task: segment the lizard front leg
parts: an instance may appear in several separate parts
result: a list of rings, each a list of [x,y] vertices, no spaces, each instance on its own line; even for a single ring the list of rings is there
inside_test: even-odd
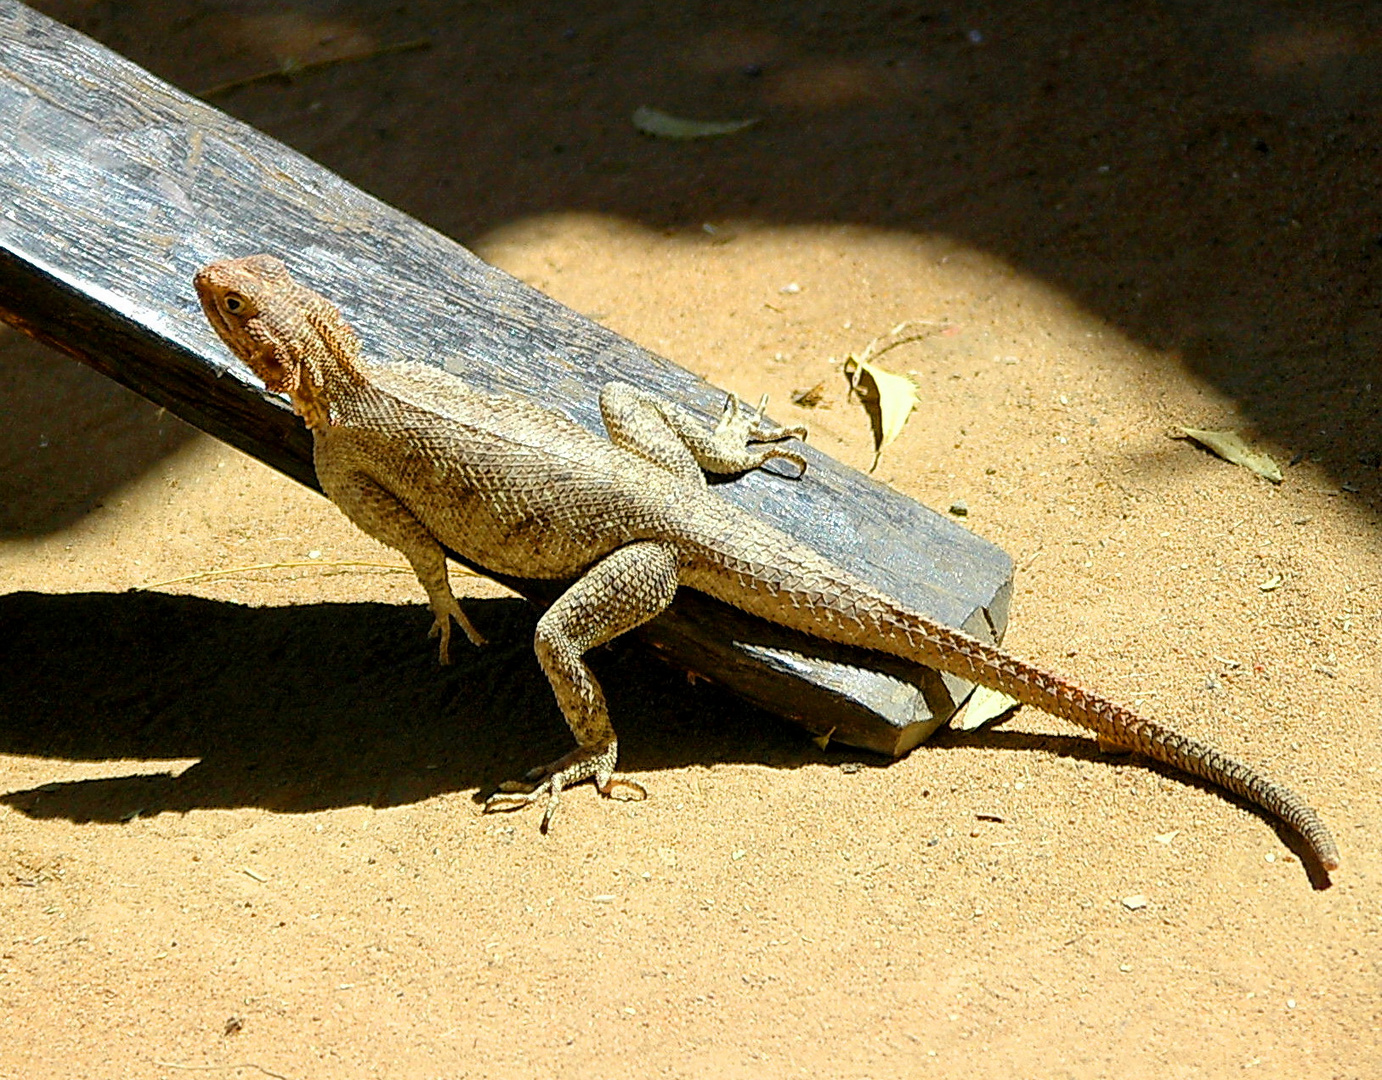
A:
[[[721,418],[714,429],[708,429],[700,417],[678,405],[625,383],[613,382],[603,386],[600,397],[602,417],[611,442],[687,480],[705,486],[704,472],[720,475],[739,473],[763,466],[770,459],[781,458],[791,462],[804,473],[807,461],[797,452],[774,445],[754,446],[750,443],[776,444],[791,439],[805,439],[805,427],[769,427],[765,418],[766,395],[756,410],[747,410],[734,394],[728,395]]]
[[[613,778],[618,754],[616,736],[609,719],[605,697],[582,654],[655,617],[671,603],[678,586],[679,571],[676,550],[669,545],[641,540],[610,553],[585,572],[540,618],[535,637],[535,650],[578,746],[560,759],[530,772],[524,782],[508,782],[486,801],[486,811],[518,809],[547,796],[541,828],[546,831],[557,809],[561,790],[592,776],[600,792],[608,797],[620,783],[642,798],[646,793],[637,783]]]
[[[406,557],[427,594],[434,621],[428,636],[440,637],[439,659],[442,664],[450,664],[451,619],[455,620],[472,644],[479,646],[486,642],[462,610],[450,587],[445,556],[438,541],[404,505],[367,474],[358,470],[334,468],[329,455],[318,454],[316,464],[319,479],[328,497],[365,533],[400,552]]]

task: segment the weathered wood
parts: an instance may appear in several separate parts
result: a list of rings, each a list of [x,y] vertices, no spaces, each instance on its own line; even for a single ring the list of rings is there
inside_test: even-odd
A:
[[[226,351],[202,318],[190,283],[195,269],[212,260],[266,250],[286,258],[296,275],[339,303],[375,359],[427,359],[483,388],[525,396],[598,431],[597,387],[617,376],[716,416],[723,396],[712,387],[486,264],[446,237],[356,189],[304,157],[164,83],[81,35],[11,0],[0,0],[0,317],[94,367],[201,428],[313,487],[309,435],[280,398],[268,394]],[[1007,615],[1012,563],[1004,553],[953,523],[807,447],[810,469],[802,482],[756,472],[720,487],[720,492],[923,612],[987,638],[1000,637]],[[915,746],[952,710],[965,685],[776,629],[686,591],[671,611],[640,632],[665,655],[834,740],[897,755]],[[539,602],[551,595],[551,583],[506,582]]]

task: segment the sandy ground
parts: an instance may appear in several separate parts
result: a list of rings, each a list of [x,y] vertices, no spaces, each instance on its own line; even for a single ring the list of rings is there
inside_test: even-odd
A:
[[[967,502],[969,527],[1009,549],[1020,567],[1008,646],[1264,766],[1305,793],[1335,829],[1344,863],[1331,882],[1312,876],[1266,820],[1218,792],[1099,750],[1078,730],[1029,709],[996,731],[936,739],[898,763],[816,746],[796,729],[617,643],[596,658],[644,804],[609,803],[580,788],[546,838],[533,815],[480,816],[479,799],[500,781],[563,750],[568,739],[529,648],[534,613],[496,587],[463,577],[468,610],[496,644],[438,669],[419,590],[408,574],[346,562],[399,563],[313,494],[7,329],[0,337],[0,1077],[187,1077],[835,1076],[1368,1078],[1382,1075],[1378,635],[1382,620],[1378,401],[1382,22],[1361,5],[1131,4],[1125,16],[1075,4],[635,5],[71,3],[40,5],[191,91],[278,67],[425,37],[431,46],[234,89],[216,101],[563,301],[744,396],[771,391],[781,420],[810,424],[814,442],[857,467],[871,459],[867,419],[845,396],[839,358],[907,319],[950,328],[887,357],[921,384],[921,406],[878,470],[885,481],[935,507]],[[686,146],[644,139],[627,122],[640,103],[703,118],[763,117],[750,133]],[[1278,487],[1167,435],[1174,425],[1238,428],[1287,467]],[[824,381],[825,402],[810,411],[787,404],[791,392]],[[268,563],[294,564],[160,585],[172,578]]]

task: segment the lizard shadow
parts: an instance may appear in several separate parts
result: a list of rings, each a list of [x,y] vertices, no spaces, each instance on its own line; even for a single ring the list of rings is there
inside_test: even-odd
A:
[[[161,762],[165,768],[135,767],[112,776],[56,781],[0,794],[0,801],[31,817],[114,824],[164,812],[255,806],[287,814],[360,804],[386,808],[468,789],[478,803],[499,784],[569,749],[570,738],[531,646],[536,610],[522,600],[468,600],[464,606],[490,643],[476,650],[459,638],[450,668],[437,665],[434,645],[424,637],[431,615],[420,605],[337,602],[263,609],[194,597],[134,592],[72,594],[15,593],[0,597],[0,753],[82,762]],[[881,769],[890,758],[846,747],[820,751],[802,730],[703,680],[692,681],[628,637],[590,654],[621,737],[621,765],[639,773],[713,762],[750,762],[781,768],[848,763]],[[975,733],[939,732],[927,749],[979,746],[992,750],[1042,751],[1070,759],[1153,771],[1227,799],[1256,813],[1256,807],[1206,782],[1143,758],[1106,754],[1092,738],[991,729]],[[1296,836],[1261,813],[1310,869],[1314,864]],[[188,759],[195,763],[174,772],[165,763]]]
[[[113,823],[162,812],[249,806],[296,813],[354,804],[392,806],[473,788],[481,799],[501,783],[569,749],[570,737],[532,650],[535,610],[521,600],[469,600],[466,609],[491,644],[474,650],[459,636],[450,667],[441,667],[426,635],[431,615],[420,605],[357,603],[258,608],[185,596],[131,592],[58,595],[18,593],[0,597],[0,753],[85,762],[130,762],[119,775],[53,782],[0,795],[0,801],[32,817]],[[819,756],[797,729],[702,681],[694,685],[633,641],[620,640],[590,655],[619,729],[624,767],[642,772],[709,760],[791,764],[794,746],[804,762]]]

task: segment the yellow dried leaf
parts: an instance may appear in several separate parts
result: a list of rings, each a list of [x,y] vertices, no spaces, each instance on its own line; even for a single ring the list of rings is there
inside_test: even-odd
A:
[[[876,469],[883,449],[898,436],[917,403],[917,387],[910,377],[890,372],[850,355],[845,361],[843,369],[852,389],[868,412],[873,428],[875,447],[874,461],[869,471]]]
[[[656,137],[677,140],[685,140],[721,136],[744,130],[758,123],[758,118],[724,121],[698,121],[677,117],[647,106],[641,106],[633,112],[632,123],[640,131]]]
[[[997,690],[982,686],[976,686],[964,705],[950,721],[950,728],[962,731],[973,731],[1019,707],[1021,703],[1016,699]]]
[[[1229,462],[1246,468],[1274,483],[1281,483],[1283,478],[1281,470],[1277,463],[1268,455],[1252,449],[1234,430],[1210,430],[1179,427],[1181,435],[1198,443]]]

